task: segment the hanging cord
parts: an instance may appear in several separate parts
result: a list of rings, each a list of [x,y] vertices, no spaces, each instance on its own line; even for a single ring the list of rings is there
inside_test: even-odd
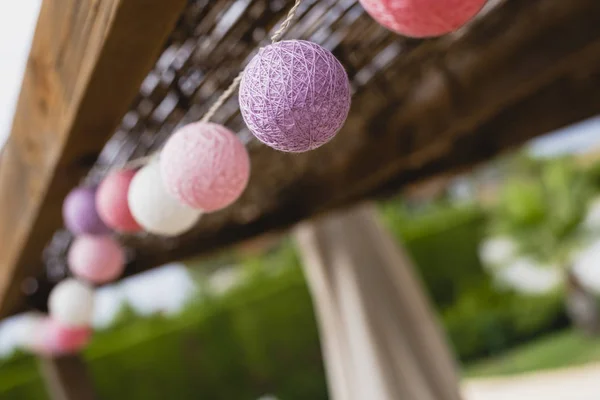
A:
[[[208,122],[213,117],[216,112],[235,91],[241,82],[245,70],[242,70],[227,89],[222,94],[210,108],[206,113],[201,120],[201,122]],[[272,35],[271,39],[272,43],[277,43],[289,28],[301,3],[301,0],[296,0],[294,6],[289,11],[285,19],[281,24],[278,30]]]
[[[122,167],[116,167],[113,169],[136,169],[148,164],[156,158],[158,157],[158,152],[154,152],[154,153],[141,157],[127,161]]]
[[[208,122],[237,89],[243,77],[244,71],[243,69],[236,77],[230,85],[211,106],[201,119],[200,122]],[[294,18],[302,0],[296,0],[293,6],[290,10],[278,29],[271,37],[271,43],[275,43],[279,41],[289,28]],[[112,168],[110,170],[123,169],[133,169],[141,167],[149,163],[158,157],[159,152],[155,152],[149,155],[131,160],[120,166]]]
[[[206,113],[201,120],[201,122],[207,122],[213,117],[216,112],[235,91],[239,85],[242,79],[244,71],[242,70],[227,89],[226,89]]]
[[[301,0],[296,0],[294,6],[290,9],[286,18],[281,24],[279,29],[275,32],[271,38],[273,44],[280,40],[283,35],[288,30],[291,23],[294,18],[298,8],[300,7]]]

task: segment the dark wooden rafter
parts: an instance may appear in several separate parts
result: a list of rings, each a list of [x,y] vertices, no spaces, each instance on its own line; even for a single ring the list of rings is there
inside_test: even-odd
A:
[[[11,134],[3,151],[0,167],[0,280],[0,313],[5,314],[23,299],[19,284],[24,277],[39,274],[42,251],[56,229],[62,225],[61,208],[63,199],[88,171],[106,142],[111,136],[137,94],[143,80],[152,67],[185,5],[186,0],[57,0],[43,2],[22,86]]]
[[[153,238],[131,239],[130,243],[138,252],[128,272],[136,273],[163,263],[207,253],[268,231],[284,229],[303,219],[371,197],[394,193],[405,185],[440,175],[456,173],[488,159],[533,137],[594,115],[600,110],[600,10],[600,3],[594,0],[527,2],[508,0],[462,34],[423,43],[406,56],[391,64],[354,97],[352,111],[347,123],[333,143],[314,152],[298,155],[281,154],[262,146],[251,148],[253,173],[247,193],[234,207],[205,218],[195,230],[174,243]]]
[[[136,251],[127,273],[135,273],[175,260],[205,254],[269,231],[285,229],[301,220],[371,197],[391,194],[406,185],[466,169],[532,137],[596,114],[600,107],[600,4],[597,0],[554,0],[536,1],[504,0],[464,31],[435,40],[413,41],[376,33],[369,45],[379,52],[391,45],[410,48],[357,87],[349,120],[334,142],[316,151],[299,155],[282,154],[254,143],[250,148],[253,170],[250,184],[242,199],[227,210],[206,216],[193,231],[179,238],[131,237],[124,240]],[[174,21],[183,1],[160,1],[120,0],[133,8],[144,4],[143,19],[105,1],[78,27],[93,32],[96,20],[113,21],[102,50],[66,28],[69,12],[82,13],[73,1],[45,2],[13,130],[0,171],[0,212],[4,213],[0,231],[0,313],[5,315],[19,308],[19,278],[41,274],[40,253],[54,231],[60,227],[60,206],[66,193],[83,176],[126,110]],[[197,92],[210,92],[202,101],[180,97],[170,112],[181,117],[189,108],[205,108],[218,93],[210,90],[211,83],[226,87],[255,44],[248,34],[257,27],[271,27],[286,7],[268,15],[266,1],[251,1],[232,27],[220,37],[214,27],[230,1],[205,1],[195,30],[211,32],[206,43],[189,43],[199,49],[196,55],[182,61],[208,70]],[[165,122],[159,130],[145,129],[162,106],[162,100],[183,90],[169,74],[160,75],[155,69],[141,91],[146,100],[155,100],[155,108],[146,110],[148,101],[138,100],[134,106],[138,116],[139,140],[167,135],[175,124]],[[367,65],[372,54],[353,51],[353,43],[361,43],[364,29],[378,30],[366,16],[359,17],[334,52],[345,62],[355,83],[359,80],[354,65]],[[310,13],[327,2],[307,2],[299,24],[291,30],[290,37],[309,37],[320,29]],[[241,127],[233,98],[216,117],[216,122],[226,122],[233,130]],[[338,12],[340,18],[352,17],[355,4],[340,11],[331,6],[321,19]],[[66,65],[72,62],[87,68],[69,67],[69,74],[53,72],[53,65]],[[139,34],[123,44],[115,39],[125,30]],[[133,19],[126,28],[116,29],[118,17]],[[64,38],[60,47],[47,40],[48,36]],[[77,96],[63,96],[67,89],[81,91]],[[171,82],[166,86],[150,84],[163,80]],[[47,100],[48,92],[58,99]]]

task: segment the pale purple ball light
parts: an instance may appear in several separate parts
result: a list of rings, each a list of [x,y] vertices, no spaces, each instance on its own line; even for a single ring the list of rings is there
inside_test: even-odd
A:
[[[251,132],[262,142],[280,151],[293,152],[302,152],[315,149],[331,140],[343,126],[349,112],[351,97],[349,80],[343,67],[333,54],[326,49],[312,42],[301,40],[288,40],[273,44],[261,49],[246,67],[240,86],[239,98],[242,115]]]
[[[86,234],[97,235],[106,234],[111,231],[102,221],[97,212],[96,205],[96,187],[80,187],[72,190],[66,198],[63,204],[63,216],[65,225],[73,234]]]

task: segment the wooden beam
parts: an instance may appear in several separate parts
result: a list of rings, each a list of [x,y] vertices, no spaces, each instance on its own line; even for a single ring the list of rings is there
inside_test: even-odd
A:
[[[24,276],[39,274],[42,251],[56,229],[62,225],[61,206],[65,195],[76,185],[96,159],[101,149],[112,134],[135,97],[143,80],[153,66],[186,3],[182,0],[53,0],[43,2],[10,135],[0,161],[0,313],[13,308],[20,298],[20,281]]]
[[[93,387],[92,380],[85,362],[80,355],[51,358],[39,358],[39,365],[40,371],[46,385],[49,396],[51,400],[93,400],[97,398]]]
[[[314,152],[290,155],[277,152],[263,146],[254,146],[251,150],[253,173],[245,196],[232,207],[215,214],[205,216],[195,230],[174,242],[151,237],[130,239],[129,244],[136,249],[136,258],[127,273],[136,273],[161,264],[207,253],[269,231],[284,229],[306,218],[371,197],[394,193],[404,186],[443,174],[449,174],[464,170],[518,145],[530,138],[597,114],[600,106],[600,3],[596,0],[556,0],[534,1],[506,0],[462,34],[422,43],[404,57],[399,57],[354,96],[351,114],[345,126],[332,143]]]
[[[414,272],[411,261],[398,246],[397,242],[378,220],[375,206],[366,205],[330,215],[324,218],[302,224],[294,231],[319,322],[321,339],[332,400],[381,400],[404,399],[435,400],[460,400],[459,380],[456,365],[422,287]]]

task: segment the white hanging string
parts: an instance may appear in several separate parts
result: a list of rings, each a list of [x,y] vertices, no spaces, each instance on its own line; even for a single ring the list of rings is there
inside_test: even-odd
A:
[[[203,122],[208,122],[214,115],[219,108],[225,103],[238,87],[243,77],[243,69],[228,87],[211,106],[200,121]],[[286,17],[278,28],[271,37],[271,42],[275,43],[281,39],[290,26],[301,3],[301,0],[296,0],[293,6],[289,11]],[[116,169],[133,169],[141,167],[149,163],[158,158],[160,152],[154,152],[154,153],[141,157],[130,160],[119,166],[107,167],[108,171],[113,171]],[[91,179],[94,174],[89,174],[86,179]]]
[[[244,71],[243,69],[236,77],[230,85],[211,106],[201,119],[200,122],[208,122],[237,89],[243,77]],[[286,17],[271,37],[271,43],[275,43],[279,41],[287,31],[295,17],[302,0],[296,0]],[[122,165],[111,169],[131,169],[138,168],[147,164],[158,157],[158,151],[149,155],[131,160]]]
[[[281,23],[280,28],[271,36],[272,43],[278,42],[288,29],[292,21],[295,17],[295,15],[300,5],[301,0],[296,0],[294,5],[289,11],[285,20]]]
[[[209,109],[206,113],[201,120],[201,122],[207,122],[213,117],[216,112],[235,91],[239,85],[242,79],[244,71],[242,70],[234,80],[232,83],[215,102]]]
[[[208,122],[213,117],[216,112],[235,91],[241,82],[245,70],[242,70],[227,89],[223,93],[210,108],[206,113],[201,120],[203,122]],[[272,43],[277,43],[289,28],[301,3],[301,0],[296,0],[294,6],[289,11],[285,19],[281,24],[278,30],[272,35],[271,39]]]

